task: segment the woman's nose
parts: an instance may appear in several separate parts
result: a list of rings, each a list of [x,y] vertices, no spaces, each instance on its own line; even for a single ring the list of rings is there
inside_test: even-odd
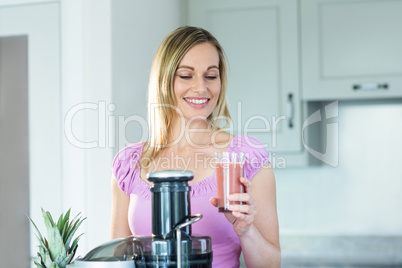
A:
[[[203,77],[198,77],[195,79],[195,83],[193,87],[193,92],[200,94],[204,93],[207,89],[206,81],[205,81]]]

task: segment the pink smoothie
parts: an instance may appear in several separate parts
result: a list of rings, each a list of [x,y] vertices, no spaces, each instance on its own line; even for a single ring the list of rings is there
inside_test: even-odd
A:
[[[233,201],[229,202],[228,197],[230,194],[239,193],[244,193],[244,187],[239,178],[244,176],[244,163],[217,163],[216,166],[217,191],[218,195],[218,204],[219,212],[231,212],[227,208],[229,204],[241,204],[241,202]]]

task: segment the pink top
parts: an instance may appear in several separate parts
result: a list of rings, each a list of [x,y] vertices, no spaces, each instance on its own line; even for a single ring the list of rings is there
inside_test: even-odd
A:
[[[209,199],[217,196],[217,188],[215,175],[198,182],[190,183],[191,189],[190,193],[191,199],[191,213],[202,213],[204,218],[192,225],[192,235],[199,235],[211,237],[213,254],[213,267],[239,267],[239,258],[241,251],[240,242],[238,237],[234,231],[232,225],[226,218],[223,213],[219,213],[217,209],[210,204]],[[140,170],[136,165],[142,153],[144,143],[136,143],[123,148],[116,156],[113,163],[113,172],[118,182],[119,187],[130,197],[130,202],[128,214],[129,224],[132,233],[136,235],[152,236],[151,211],[151,198],[150,185],[143,181],[140,176]],[[268,153],[258,141],[251,137],[247,136],[235,136],[232,140],[227,150],[229,152],[233,152],[237,151],[246,153],[245,171],[245,177],[251,179],[263,165],[269,162],[269,158]]]

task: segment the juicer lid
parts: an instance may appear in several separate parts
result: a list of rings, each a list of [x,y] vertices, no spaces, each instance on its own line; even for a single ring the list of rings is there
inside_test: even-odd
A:
[[[188,181],[193,179],[194,175],[192,171],[186,170],[166,170],[164,171],[154,171],[147,174],[147,179],[152,182],[177,181]]]

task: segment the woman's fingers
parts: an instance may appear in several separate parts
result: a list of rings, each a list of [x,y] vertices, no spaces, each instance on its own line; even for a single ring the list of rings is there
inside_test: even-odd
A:
[[[232,213],[225,213],[225,215],[228,219],[234,226],[236,233],[244,233],[247,231],[254,220],[254,218],[257,213],[256,207],[256,203],[250,194],[252,185],[251,181],[241,176],[240,181],[244,186],[245,192],[243,193],[238,193],[229,195],[228,199],[231,201],[228,208]],[[217,208],[218,204],[218,199],[215,197],[210,198],[210,203]],[[232,204],[237,203],[239,204]]]
[[[253,205],[238,205],[234,204],[236,205],[229,205],[228,209],[232,211],[238,212],[250,215],[255,215],[256,213],[255,206]]]
[[[232,217],[230,221],[233,224],[235,232],[239,235],[241,235],[247,232],[252,224],[257,213],[256,207],[256,203],[251,195],[251,189],[252,185],[251,181],[246,178],[242,177],[241,176],[240,181],[244,186],[245,192],[243,193],[232,194],[227,198],[231,201],[228,209],[233,212],[229,215]]]
[[[211,199],[209,200],[211,204],[215,207],[219,206],[218,205],[218,199],[215,197],[211,197],[213,198],[209,198]]]
[[[251,194],[245,193],[240,193],[238,194],[233,194],[229,195],[228,199],[231,201],[237,201],[251,203],[252,199],[250,195]]]
[[[232,201],[242,202],[242,204],[230,204],[229,209],[236,213],[233,215],[241,219],[243,216],[252,215],[250,216],[255,216],[256,212],[256,204],[254,200],[250,194],[251,190],[251,185],[252,185],[251,181],[241,176],[240,181],[242,182],[246,189],[246,193],[231,194],[228,199]]]
[[[246,192],[250,192],[251,190],[252,182],[246,178],[244,177],[240,177],[240,182],[245,186],[245,190]]]
[[[239,194],[241,195],[236,195],[235,198],[229,200],[235,201],[239,201],[243,203],[244,204],[230,204],[228,208],[230,210],[236,212],[243,213],[249,215],[256,215],[256,202],[247,194]]]
[[[235,219],[235,223],[237,221],[241,222],[245,222],[246,225],[248,225],[252,223],[254,219],[254,215],[245,214],[243,213],[234,211],[232,213],[236,220]]]

